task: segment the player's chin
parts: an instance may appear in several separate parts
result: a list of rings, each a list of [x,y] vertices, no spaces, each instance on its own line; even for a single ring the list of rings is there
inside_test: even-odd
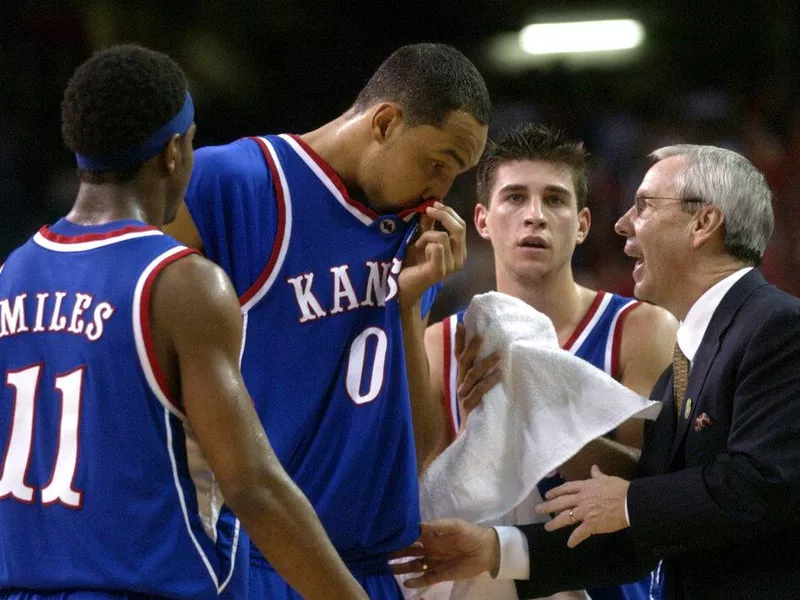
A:
[[[405,199],[393,198],[394,199],[384,198],[383,200],[381,209],[377,211],[386,214],[397,214],[404,211],[415,209],[427,201],[418,195],[413,197],[406,197]]]
[[[414,208],[419,205],[420,201],[416,200],[413,201],[392,199],[385,199],[380,205],[376,207],[378,213],[383,214],[398,214],[406,210]]]

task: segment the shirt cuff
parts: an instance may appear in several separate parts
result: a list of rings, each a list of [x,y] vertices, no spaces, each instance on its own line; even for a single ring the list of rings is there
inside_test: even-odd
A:
[[[512,580],[528,580],[530,576],[530,559],[527,539],[519,528],[508,526],[499,526],[494,528],[498,536],[500,548],[500,558],[497,579]]]
[[[628,526],[629,527],[631,526],[629,514],[628,509],[628,500],[627,495],[626,495],[624,507],[625,519]]]

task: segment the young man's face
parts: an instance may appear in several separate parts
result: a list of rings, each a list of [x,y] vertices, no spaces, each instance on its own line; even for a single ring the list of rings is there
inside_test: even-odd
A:
[[[569,265],[576,245],[582,243],[588,233],[590,220],[588,208],[578,211],[573,173],[568,165],[540,160],[516,160],[502,163],[497,167],[492,181],[489,206],[476,205],[475,224],[480,235],[492,243],[498,267],[524,281],[534,282]]]
[[[427,200],[434,198],[443,199],[449,191],[456,176],[476,165],[485,147],[488,129],[465,111],[452,111],[438,127],[424,124],[410,127],[403,121],[402,115],[398,115],[390,125],[385,140],[365,164],[359,177],[362,188],[371,206],[379,213],[396,213],[416,206]]]

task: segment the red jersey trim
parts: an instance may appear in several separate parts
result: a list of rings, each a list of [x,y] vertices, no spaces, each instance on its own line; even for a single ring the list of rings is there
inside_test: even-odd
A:
[[[570,350],[572,346],[581,335],[591,321],[599,307],[605,294],[603,291],[598,291],[588,310],[581,321],[571,335],[567,342],[563,345],[562,349],[566,350]]]
[[[448,428],[450,435],[449,441],[451,442],[456,438],[457,432],[455,424],[456,420],[453,409],[453,397],[456,391],[452,389],[451,382],[451,371],[454,360],[452,342],[452,328],[451,321],[453,317],[447,317],[443,322],[443,381],[445,412],[447,416]]]
[[[371,220],[375,220],[380,217],[375,211],[365,206],[360,202],[350,197],[346,187],[339,176],[328,163],[313,150],[300,136],[293,134],[288,134],[307,154],[317,165],[339,192],[343,200],[348,204],[353,207]]]
[[[256,142],[261,150],[272,177],[276,198],[277,221],[276,230],[276,235],[268,261],[264,269],[250,288],[243,294],[239,298],[240,305],[243,307],[252,300],[267,283],[279,260],[287,232],[287,199],[282,185],[281,176],[274,159],[265,142],[258,138],[249,138]]]
[[[612,340],[611,359],[611,375],[613,379],[620,381],[620,361],[623,327],[625,319],[632,310],[641,305],[641,302],[637,301],[629,304],[619,313],[613,334]]]
[[[39,230],[39,234],[46,239],[54,243],[63,244],[73,244],[108,240],[128,234],[149,231],[159,231],[157,227],[145,225],[130,225],[119,229],[104,233],[93,233],[76,236],[70,236],[53,233],[48,226],[44,226]]]
[[[181,404],[169,391],[163,372],[157,360],[152,339],[150,315],[150,302],[153,285],[158,275],[170,264],[186,256],[200,253],[193,249],[186,248],[167,257],[157,264],[148,275],[142,288],[139,317],[141,325],[141,332],[147,359],[155,380],[161,393],[180,414],[184,414]]]

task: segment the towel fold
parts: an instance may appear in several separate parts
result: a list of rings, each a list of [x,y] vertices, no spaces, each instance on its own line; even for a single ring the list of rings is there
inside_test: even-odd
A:
[[[560,348],[550,319],[518,298],[495,292],[474,297],[464,317],[467,341],[478,332],[484,337],[477,361],[496,351],[501,353],[502,381],[486,394],[481,403],[470,415],[464,431],[424,472],[420,485],[421,510],[423,521],[444,517],[458,517],[482,525],[534,523],[533,505],[541,501],[535,484],[576,454],[586,444],[612,430],[630,418],[656,419],[662,403],[644,399],[585,361]],[[449,595],[441,595],[450,585],[436,591],[436,585],[421,595],[427,598],[516,598],[513,583],[478,578],[471,582],[456,583]]]

